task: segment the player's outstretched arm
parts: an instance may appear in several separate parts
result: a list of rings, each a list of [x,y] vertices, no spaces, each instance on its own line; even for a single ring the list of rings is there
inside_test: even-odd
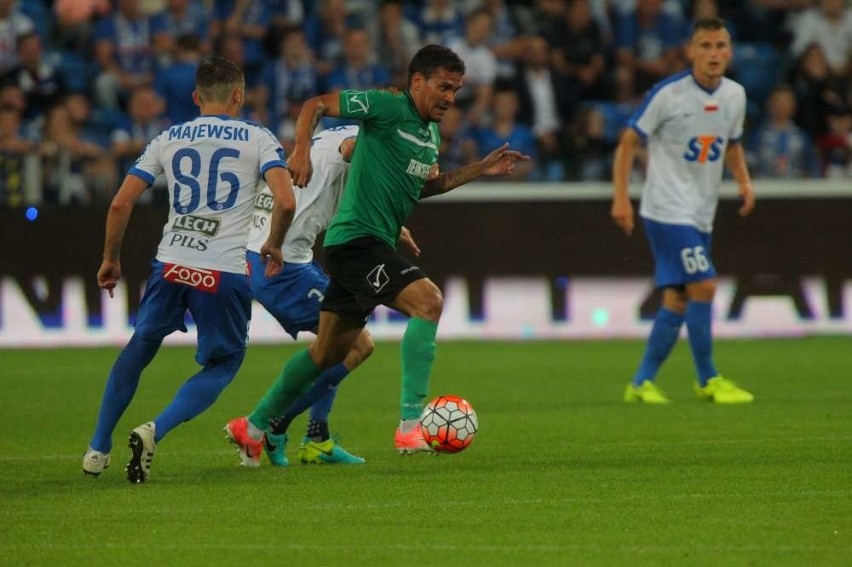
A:
[[[613,180],[613,201],[611,209],[611,216],[615,223],[630,237],[634,229],[634,212],[629,193],[629,179],[636,153],[637,147],[641,144],[641,140],[637,132],[631,128],[627,128],[622,134],[615,152],[612,174]]]
[[[265,265],[265,275],[269,277],[275,275],[281,271],[284,260],[282,250],[285,235],[292,221],[296,206],[292,180],[289,171],[282,167],[274,167],[266,171],[264,178],[273,195],[274,201],[270,225],[270,233],[265,243],[261,246],[260,253]]]
[[[312,166],[310,158],[311,139],[316,128],[323,116],[331,116],[336,117],[340,115],[339,95],[335,93],[314,96],[305,102],[297,118],[295,129],[295,147],[288,160],[288,167],[294,184],[298,187],[305,187],[312,177]]]
[[[510,150],[508,142],[502,146],[492,151],[481,160],[447,173],[441,173],[436,176],[430,175],[421,191],[421,199],[448,192],[483,175],[490,176],[511,175],[517,161],[528,161],[530,157],[516,150]]]
[[[135,202],[148,187],[148,183],[136,175],[127,175],[125,179],[111,203],[107,214],[103,258],[97,276],[99,287],[108,291],[110,297],[114,296],[113,290],[121,276],[120,252],[123,239]]]
[[[725,161],[727,166],[738,183],[740,195],[743,201],[742,205],[739,209],[739,214],[744,217],[750,214],[754,208],[756,197],[752,185],[743,148],[741,143],[731,143],[726,150]]]

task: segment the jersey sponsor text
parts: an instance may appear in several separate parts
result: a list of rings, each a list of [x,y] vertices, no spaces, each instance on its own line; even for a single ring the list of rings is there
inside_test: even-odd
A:
[[[417,177],[421,179],[426,180],[429,174],[431,166],[427,164],[411,159],[406,171],[409,174]]]
[[[218,232],[221,222],[219,218],[209,218],[191,215],[177,216],[172,226],[173,230],[180,231],[185,231],[198,232],[214,238]]]
[[[169,282],[183,284],[208,293],[215,293],[218,289],[221,274],[217,271],[188,267],[169,263],[165,263],[163,269],[163,278]]]
[[[688,161],[702,163],[706,163],[707,161],[714,162],[718,160],[721,154],[721,147],[725,142],[723,138],[713,135],[700,135],[690,139],[687,146],[687,151],[683,157]]]
[[[255,210],[263,211],[271,213],[273,209],[274,199],[272,195],[265,192],[261,192],[255,197],[254,206]]]

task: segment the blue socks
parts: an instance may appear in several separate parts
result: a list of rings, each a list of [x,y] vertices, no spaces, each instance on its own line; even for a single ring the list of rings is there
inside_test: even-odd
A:
[[[686,321],[688,337],[700,387],[704,387],[709,379],[718,375],[712,356],[712,302],[689,301],[684,315],[662,308],[658,311],[646,348],[643,358],[632,382],[635,387],[647,380],[653,380],[662,364],[671,352],[678,339],[681,326]]]
[[[327,432],[328,417],[337,392],[337,386],[350,372],[342,362],[321,373],[307,391],[289,405],[281,416],[270,419],[270,430],[275,434],[282,434],[286,432],[292,420],[310,407],[309,430],[319,424]]]
[[[705,387],[709,379],[717,376],[718,372],[712,358],[712,315],[710,302],[689,301],[685,316],[689,340],[700,386]]]
[[[90,445],[92,449],[106,453],[112,448],[112,434],[118,422],[133,398],[143,370],[151,361],[160,347],[162,339],[152,340],[142,338],[134,334],[116,360],[110,372],[102,400],[95,432]],[[204,368],[184,383],[169,406],[154,420],[156,427],[156,441],[160,441],[166,434],[180,424],[198,415],[210,406],[235,376],[245,355],[244,351],[207,362]]]
[[[161,344],[161,340],[146,340],[134,334],[117,358],[108,376],[100,408],[94,435],[89,446],[94,450],[106,453],[110,451],[112,446],[112,434],[118,422],[134,396],[142,371],[151,361],[157,352]]]
[[[669,310],[662,306],[657,314],[651,333],[648,340],[643,358],[632,382],[635,387],[647,380],[653,380],[662,364],[670,354],[679,337],[680,328],[684,321],[684,315]]]
[[[155,441],[159,442],[167,433],[183,422],[194,418],[213,404],[219,395],[228,385],[236,374],[245,355],[245,350],[227,356],[209,361],[200,371],[186,381],[177,393],[173,400],[154,421],[156,426]]]
[[[309,419],[315,421],[327,422],[330,411],[337,393],[337,386],[350,372],[342,362],[326,370],[317,380],[305,395],[305,403],[310,403],[311,410]],[[322,396],[317,401],[316,396]],[[291,408],[297,404],[295,402]],[[303,407],[299,413],[305,409]]]

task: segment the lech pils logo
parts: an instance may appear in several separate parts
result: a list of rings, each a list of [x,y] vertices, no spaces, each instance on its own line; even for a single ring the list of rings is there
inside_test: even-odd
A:
[[[176,218],[173,224],[173,230],[178,231],[182,231],[197,232],[213,238],[218,232],[221,222],[219,218],[212,218],[190,215],[183,215]]]
[[[360,91],[356,91],[347,94],[345,98],[348,114],[366,114],[369,108],[369,103],[366,92]]]
[[[379,293],[387,284],[390,281],[385,269],[385,264],[380,264],[371,270],[367,276],[368,283],[373,289],[375,293]]]
[[[273,196],[267,193],[263,192],[256,195],[254,202],[254,209],[263,211],[267,212],[271,212],[273,208]]]

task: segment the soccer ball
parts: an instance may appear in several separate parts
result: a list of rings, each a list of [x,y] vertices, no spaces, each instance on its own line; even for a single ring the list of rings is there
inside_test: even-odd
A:
[[[472,406],[463,398],[453,395],[443,395],[437,397],[427,404],[420,416],[420,426],[425,441],[437,452],[455,453],[463,450],[471,444],[478,430],[478,418]]]

